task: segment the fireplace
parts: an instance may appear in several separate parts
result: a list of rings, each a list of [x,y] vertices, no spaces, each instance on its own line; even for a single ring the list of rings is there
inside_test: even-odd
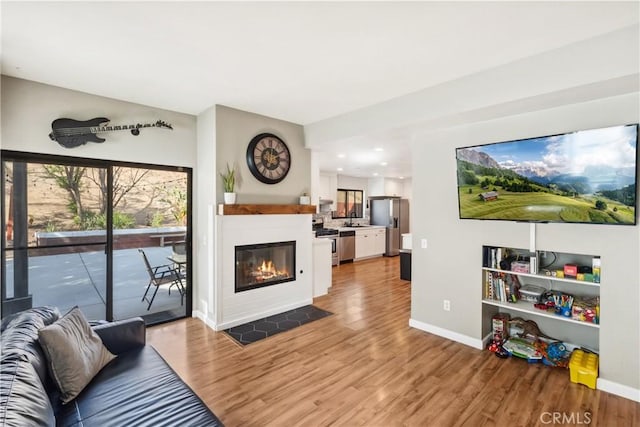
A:
[[[265,287],[296,280],[296,241],[291,241],[235,246],[235,293]]]

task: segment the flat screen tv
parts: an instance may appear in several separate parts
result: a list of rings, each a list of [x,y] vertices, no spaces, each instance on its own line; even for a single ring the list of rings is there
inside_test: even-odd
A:
[[[636,225],[636,201],[638,124],[632,124],[580,131],[556,135],[466,147],[456,149],[459,211],[460,219],[501,220],[532,222],[545,222]]]

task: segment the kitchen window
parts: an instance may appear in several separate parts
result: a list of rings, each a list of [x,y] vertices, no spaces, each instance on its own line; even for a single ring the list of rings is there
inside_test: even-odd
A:
[[[334,218],[348,218],[352,216],[358,218],[363,218],[363,190],[343,189],[337,189],[337,210]]]

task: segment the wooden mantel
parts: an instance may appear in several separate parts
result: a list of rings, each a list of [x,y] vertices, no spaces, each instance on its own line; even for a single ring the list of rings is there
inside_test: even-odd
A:
[[[269,214],[273,215],[278,214],[316,214],[316,205],[280,204],[220,204],[218,207],[218,215],[252,215]]]

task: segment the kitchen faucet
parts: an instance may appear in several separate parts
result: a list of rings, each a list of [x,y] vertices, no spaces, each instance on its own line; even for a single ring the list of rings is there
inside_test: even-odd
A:
[[[350,213],[349,218],[349,222],[345,225],[349,226],[353,226],[353,218],[356,217],[356,213],[355,210],[352,210]]]

